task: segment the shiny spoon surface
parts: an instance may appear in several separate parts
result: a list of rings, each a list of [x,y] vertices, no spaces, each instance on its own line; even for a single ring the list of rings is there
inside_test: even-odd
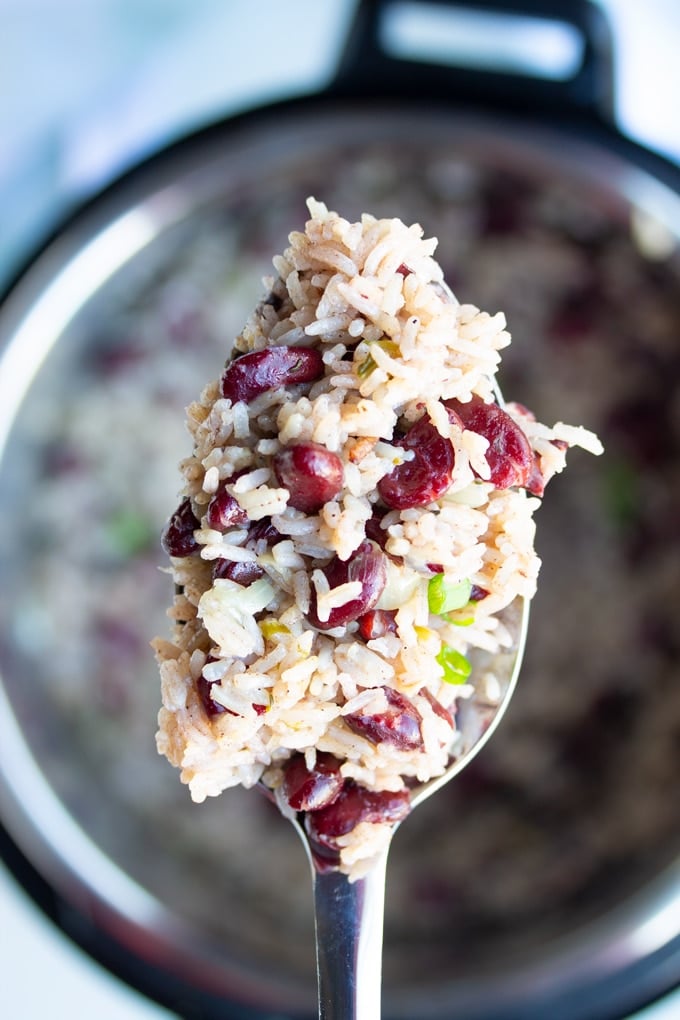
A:
[[[351,882],[344,873],[318,860],[303,823],[303,814],[291,819],[306,849],[312,871],[314,899],[318,993],[318,1015],[321,1020],[379,1020],[381,1013],[381,989],[383,926],[387,862],[389,843],[365,876]],[[511,646],[495,655],[474,651],[470,653],[473,664],[473,679],[491,668],[499,684],[498,696],[491,701],[478,690],[469,700],[461,701],[457,713],[457,723],[462,736],[462,748],[441,776],[414,786],[411,791],[411,811],[424,802],[465,768],[491,737],[503,717],[515,689],[522,661],[528,621],[529,600],[517,599],[500,616],[512,638]]]

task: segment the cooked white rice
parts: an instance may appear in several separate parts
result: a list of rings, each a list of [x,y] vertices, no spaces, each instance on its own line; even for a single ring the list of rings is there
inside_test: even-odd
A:
[[[510,640],[497,615],[515,599],[533,597],[540,563],[534,549],[534,512],[541,502],[524,488],[495,488],[485,456],[489,440],[451,421],[442,400],[495,400],[500,351],[510,343],[503,316],[458,303],[445,286],[433,254],[437,241],[423,240],[421,227],[366,216],[352,224],[310,199],[311,220],[274,262],[277,276],[265,281],[268,294],[235,341],[236,354],[285,345],[315,347],[323,354],[324,376],[312,383],[274,388],[247,403],[224,398],[216,379],[187,410],[194,451],[182,464],[184,489],[197,520],[197,553],[170,558],[177,594],[169,614],[174,622],[172,640],[154,640],[163,685],[157,742],[198,802],[239,784],[249,787],[262,781],[280,794],[285,762],[300,751],[311,768],[318,750],[340,759],[342,776],[372,791],[401,791],[410,780],[424,781],[442,773],[455,751],[457,734],[432,702],[451,710],[477,686],[484,699],[498,697],[498,682],[489,674],[454,683],[438,659],[445,645],[464,656],[476,647],[494,653]],[[335,556],[347,562],[366,538],[365,527],[379,502],[378,483],[408,457],[394,435],[425,415],[452,446],[456,456],[450,486],[435,502],[405,510],[388,509],[382,520],[389,583],[376,607],[395,613],[396,629],[366,642],[359,638],[356,621],[325,632],[309,624],[310,600],[315,599],[319,621],[361,593],[357,580],[331,588],[322,568]],[[319,443],[340,457],[343,467],[342,490],[312,516],[288,506],[289,491],[278,484],[270,464],[280,448],[300,441]],[[360,736],[345,723],[351,713],[384,711],[386,687],[407,695],[420,717],[422,744],[415,752]],[[563,469],[567,445],[602,452],[598,439],[583,428],[539,425],[521,405],[505,406],[529,439],[544,481]],[[251,523],[270,519],[282,538],[273,545],[248,543],[248,524],[218,532],[206,520],[209,501],[224,481]],[[363,822],[337,840],[339,867],[353,878],[363,873],[390,834],[387,824]],[[432,613],[427,598],[433,563],[442,566],[446,584],[469,582],[486,595],[453,615]],[[213,561],[257,563],[265,573],[247,587],[212,575]],[[212,701],[226,711],[208,715],[197,686],[201,677],[210,683]]]

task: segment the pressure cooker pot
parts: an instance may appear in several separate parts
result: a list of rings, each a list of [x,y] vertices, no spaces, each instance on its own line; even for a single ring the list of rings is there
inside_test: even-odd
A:
[[[236,790],[196,806],[153,746],[160,689],[148,640],[164,630],[168,588],[158,536],[177,499],[176,461],[189,450],[182,409],[221,368],[226,343],[238,333],[291,229],[301,227],[309,194],[351,219],[366,211],[418,223],[439,239],[438,258],[460,299],[506,315],[514,341],[501,370],[501,383],[544,420],[579,420],[600,434],[607,450],[599,462],[574,453],[567,480],[556,479],[538,531],[543,570],[518,691],[501,728],[481,757],[397,833],[390,865],[384,970],[385,1015],[396,1020],[620,1019],[680,981],[680,815],[675,785],[680,761],[680,532],[680,176],[675,168],[619,135],[610,118],[611,73],[604,16],[588,4],[531,4],[478,4],[497,13],[559,19],[580,39],[581,63],[568,80],[536,82],[525,75],[450,69],[390,53],[382,30],[392,4],[360,4],[336,78],[324,92],[222,121],[151,158],[75,214],[20,274],[0,309],[0,795],[3,857],[58,924],[117,974],[185,1017],[309,1018],[315,1001],[312,911],[306,860],[293,832],[264,797]]]

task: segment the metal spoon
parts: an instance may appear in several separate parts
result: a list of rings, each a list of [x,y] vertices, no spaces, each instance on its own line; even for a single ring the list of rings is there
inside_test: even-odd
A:
[[[302,815],[292,820],[305,846],[312,870],[314,894],[319,1020],[380,1020],[383,924],[386,869],[389,845],[376,861],[367,875],[352,882],[340,871],[319,866],[302,822]],[[492,669],[500,685],[499,695],[492,703],[479,692],[467,701],[461,701],[457,714],[457,724],[463,735],[462,750],[440,777],[414,787],[411,796],[411,809],[418,806],[460,772],[486,743],[500,722],[515,688],[523,654],[528,618],[528,600],[518,599],[502,614],[503,622],[512,636],[512,647],[494,656],[474,652],[472,680],[487,669]]]

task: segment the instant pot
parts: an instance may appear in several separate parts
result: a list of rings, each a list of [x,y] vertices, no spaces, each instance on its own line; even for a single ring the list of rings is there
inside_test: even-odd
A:
[[[539,547],[544,563],[516,705],[478,762],[398,832],[389,871],[385,943],[385,1015],[396,1020],[618,1020],[670,994],[680,981],[680,822],[675,784],[680,755],[677,612],[680,595],[680,391],[680,170],[623,135],[614,124],[610,29],[601,9],[589,3],[498,0],[474,4],[476,32],[512,44],[492,67],[462,66],[431,52],[456,4],[358,3],[333,79],[316,93],[231,116],[161,150],[80,207],[16,276],[0,307],[0,668],[0,799],[3,860],[45,911],[68,935],[123,980],[183,1017],[298,1020],[313,1015],[315,990],[311,897],[302,848],[265,799],[238,790],[196,807],[152,746],[159,689],[148,641],[163,629],[168,590],[156,537],[175,503],[183,408],[220,366],[226,339],[238,332],[275,254],[305,216],[304,199],[312,194],[351,219],[365,210],[417,222],[441,240],[437,255],[460,298],[506,314],[514,342],[501,373],[505,389],[533,406],[539,418],[581,421],[601,434],[607,451],[600,464],[576,459],[539,513]],[[517,64],[519,25],[550,42],[551,63]]]

